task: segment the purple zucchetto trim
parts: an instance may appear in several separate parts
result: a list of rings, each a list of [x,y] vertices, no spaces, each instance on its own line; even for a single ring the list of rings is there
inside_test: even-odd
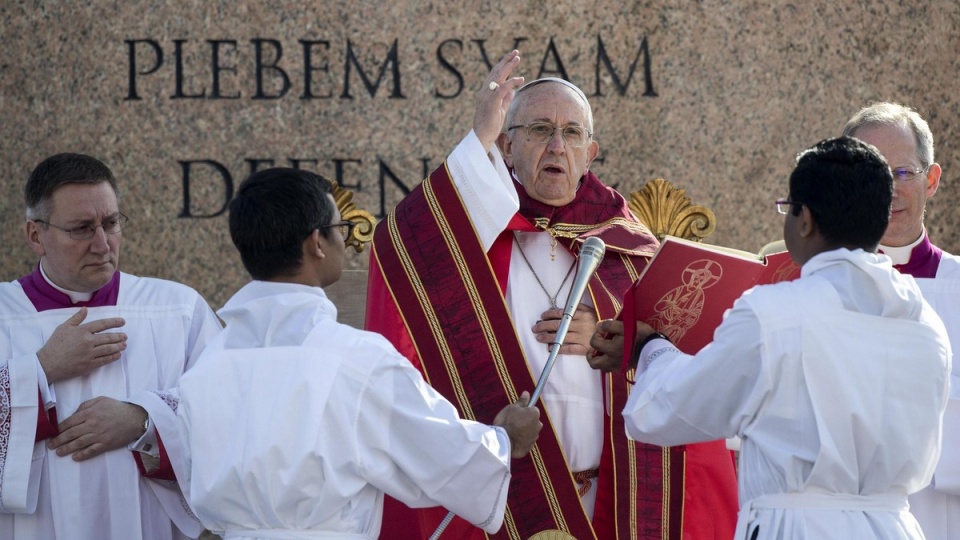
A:
[[[34,271],[18,280],[28,298],[39,312],[48,310],[75,307],[91,307],[116,306],[119,292],[120,271],[116,271],[108,283],[93,293],[89,301],[73,303],[68,295],[56,289],[47,282],[41,273],[39,263]]]

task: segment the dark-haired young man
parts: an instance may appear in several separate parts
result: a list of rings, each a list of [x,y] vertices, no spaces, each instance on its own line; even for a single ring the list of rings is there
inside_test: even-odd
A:
[[[834,538],[918,539],[924,536],[908,508],[907,496],[929,483],[938,457],[942,418],[949,390],[950,346],[943,324],[924,300],[914,279],[896,272],[888,258],[874,253],[888,223],[893,188],[890,169],[876,149],[854,138],[823,141],[800,155],[789,182],[789,197],[776,203],[785,214],[784,237],[792,258],[803,268],[799,280],[754,288],[743,295],[726,315],[711,344],[692,357],[681,353],[646,324],[638,322],[636,385],[623,412],[628,432],[640,440],[669,446],[738,435],[742,440],[739,473],[741,508],[736,539],[811,539]],[[593,359],[598,369],[617,369],[622,359],[622,341],[602,338],[602,331],[622,335],[622,324],[602,321],[590,344],[605,355]]]
[[[196,368],[182,378],[177,409],[179,425],[157,426],[165,441],[174,439],[186,452],[171,459],[179,481],[203,524],[226,538],[378,538],[385,492],[412,506],[444,506],[490,533],[503,523],[511,460],[528,454],[541,429],[538,409],[524,406],[529,397],[525,391],[519,402],[502,408],[490,425],[464,420],[382,336],[337,323],[335,308],[322,289],[340,279],[350,223],[343,221],[324,178],[296,169],[267,169],[245,179],[230,207],[230,235],[253,281],[241,288],[219,312],[227,326],[201,357]]]
[[[199,293],[179,283],[130,275],[117,270],[126,217],[120,211],[116,178],[108,166],[88,155],[63,152],[43,160],[31,173],[25,188],[27,242],[40,261],[31,274],[0,286],[0,441],[0,538],[165,540],[199,536],[202,527],[187,508],[177,487],[145,480],[138,471],[141,453],[127,451],[128,446],[158,457],[159,448],[153,436],[157,415],[169,414],[166,407],[151,407],[152,392],[174,387],[221,325]]]

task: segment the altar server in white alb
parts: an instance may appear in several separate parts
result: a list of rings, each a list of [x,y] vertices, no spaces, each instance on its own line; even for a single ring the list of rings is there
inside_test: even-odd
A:
[[[159,457],[152,421],[144,408],[129,403],[150,392],[175,387],[182,373],[190,367],[207,341],[221,329],[213,312],[194,290],[177,283],[118,272],[120,246],[127,219],[120,211],[115,177],[108,167],[95,158],[80,154],[59,154],[42,161],[31,174],[26,185],[26,241],[40,260],[33,273],[0,286],[0,539],[133,540],[164,540],[198,536],[203,529],[187,507],[176,485],[158,483],[140,476],[141,453],[128,451],[128,445]]]
[[[170,447],[186,449],[182,455],[170,455],[177,477],[202,523],[227,538],[378,538],[385,492],[411,506],[444,506],[490,533],[498,530],[503,522],[512,458],[527,455],[542,428],[537,407],[526,407],[527,393],[490,420],[496,427],[463,419],[382,336],[336,323],[336,309],[322,289],[338,280],[343,269],[345,242],[353,223],[343,221],[325,180],[313,173],[292,169],[269,169],[254,174],[243,183],[230,207],[230,234],[253,281],[240,289],[219,312],[227,327],[202,355],[196,367],[182,379],[177,406],[179,426],[157,427],[164,441],[180,439]]]
[[[924,225],[926,200],[935,194],[940,184],[941,168],[935,161],[933,135],[926,121],[913,109],[894,103],[876,103],[862,109],[850,119],[844,129],[844,135],[855,137],[875,146],[887,160],[894,174],[895,188],[890,221],[878,250],[891,258],[896,269],[915,278],[924,296],[944,322],[954,350],[960,346],[960,257],[947,253],[932,243]],[[944,416],[942,452],[931,485],[910,497],[910,505],[928,540],[955,540],[960,538],[960,366],[954,364],[951,382],[951,398]]]
[[[738,435],[742,440],[739,474],[741,508],[736,539],[920,539],[925,536],[909,509],[907,496],[929,484],[940,452],[941,421],[948,398],[951,350],[943,324],[923,298],[914,278],[897,273],[888,257],[873,253],[889,221],[893,175],[875,148],[856,139],[842,138],[823,142],[801,154],[790,180],[789,197],[776,203],[786,215],[783,230],[787,248],[803,272],[798,280],[754,288],[743,295],[726,315],[711,344],[694,356],[684,355],[645,324],[639,323],[636,384],[623,414],[630,435],[653,444],[673,445]],[[616,359],[616,340],[604,340],[598,331],[591,344],[605,354],[594,360],[607,370]],[[602,322],[597,330],[621,334],[622,327]]]

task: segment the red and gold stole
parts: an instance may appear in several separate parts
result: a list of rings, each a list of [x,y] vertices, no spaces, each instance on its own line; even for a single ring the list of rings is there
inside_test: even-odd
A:
[[[376,230],[371,265],[371,285],[380,277],[401,318],[407,334],[398,345],[421,369],[429,383],[456,405],[463,417],[489,423],[503,406],[517,399],[521,391],[534,389],[538,375],[530,373],[503,295],[509,261],[510,231],[498,240],[487,254],[477,237],[466,210],[444,165],[407,196]],[[504,526],[493,538],[527,539],[541,531],[562,530],[576,539],[604,538],[681,538],[683,491],[683,448],[662,448],[628,441],[621,415],[630,388],[618,373],[604,376],[606,402],[605,435],[594,521],[590,522],[580,502],[576,484],[552,429],[544,429],[529,458],[514,461]],[[623,198],[588,173],[583,180],[574,203],[558,209],[529,200],[521,188],[521,212],[528,220],[518,228],[546,230],[575,255],[587,236],[597,235],[607,243],[606,257],[588,287],[599,317],[612,318],[619,310],[623,293],[637,277],[658,243],[630,213]],[[377,318],[376,305],[368,304],[368,321]],[[389,329],[390,323],[376,323],[370,329]]]

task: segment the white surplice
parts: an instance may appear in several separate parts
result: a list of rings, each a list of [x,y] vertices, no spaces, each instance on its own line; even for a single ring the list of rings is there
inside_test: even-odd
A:
[[[566,277],[575,257],[564,248],[556,244],[548,232],[517,232],[517,241],[512,245],[505,300],[534,380],[538,380],[549,355],[547,344],[538,342],[532,330],[543,312],[552,307],[547,297],[561,291],[557,299],[558,307],[564,308],[574,277],[572,273]],[[541,396],[544,408],[555,431],[571,471],[594,470],[599,466],[603,443],[603,420],[604,416],[601,373],[591,368],[582,355],[559,354]],[[512,178],[495,146],[487,153],[472,130],[459,144],[447,159],[448,169],[484,248],[487,252],[519,209],[519,202]],[[597,491],[595,482],[591,482],[589,489],[581,498],[588,515],[592,517]],[[586,293],[580,303],[593,306],[590,295]]]
[[[949,392],[950,346],[943,324],[923,298],[913,278],[896,273],[887,257],[843,249],[818,254],[803,266],[800,280],[755,288],[743,295],[727,313],[712,342],[695,356],[683,355],[664,340],[654,340],[643,349],[639,360],[637,384],[623,413],[629,434],[648,443],[672,445],[737,436],[742,439],[739,472],[741,509],[736,540],[750,538],[758,528],[758,538],[820,539],[824,538],[923,539],[917,520],[908,511],[907,497],[929,483],[939,454],[941,423]]]
[[[921,525],[928,540],[955,540],[960,537],[960,365],[954,361],[951,382],[951,394],[943,422],[943,438],[941,455],[931,485],[909,497],[912,511]],[[942,319],[954,349],[960,346],[960,257],[944,253],[934,278],[918,278],[917,282],[925,298]]]
[[[36,354],[57,327],[77,312],[78,308],[46,310],[38,313],[17,281],[0,285],[0,374],[0,404],[0,426],[9,426],[8,433],[0,427],[0,539],[87,539],[162,540],[183,537],[170,520],[193,538],[201,532],[200,524],[186,509],[176,488],[142,478],[129,449],[117,449],[80,463],[47,449],[46,441],[35,443],[38,409],[38,387],[47,406],[55,406],[60,422],[71,416],[82,402],[100,396],[129,401],[135,394],[175,387],[182,373],[192,365],[204,344],[220,330],[219,322],[204,300],[193,289],[177,283],[121,273],[117,306],[89,308],[85,323],[104,318],[122,317],[127,324],[113,331],[128,334],[127,347],[120,359],[97,369],[84,376],[57,382],[48,386]]]
[[[385,492],[412,507],[443,505],[486,531],[496,531],[502,523],[510,475],[510,443],[504,430],[460,419],[452,405],[427,385],[420,373],[381,336],[336,323],[336,309],[320,288],[288,283],[252,281],[235,294],[219,312],[227,327],[202,355],[196,368],[182,378],[176,410],[180,423],[175,433],[158,424],[162,440],[178,439],[173,446],[185,452],[170,456],[182,487],[205,526],[230,538],[378,538]]]

